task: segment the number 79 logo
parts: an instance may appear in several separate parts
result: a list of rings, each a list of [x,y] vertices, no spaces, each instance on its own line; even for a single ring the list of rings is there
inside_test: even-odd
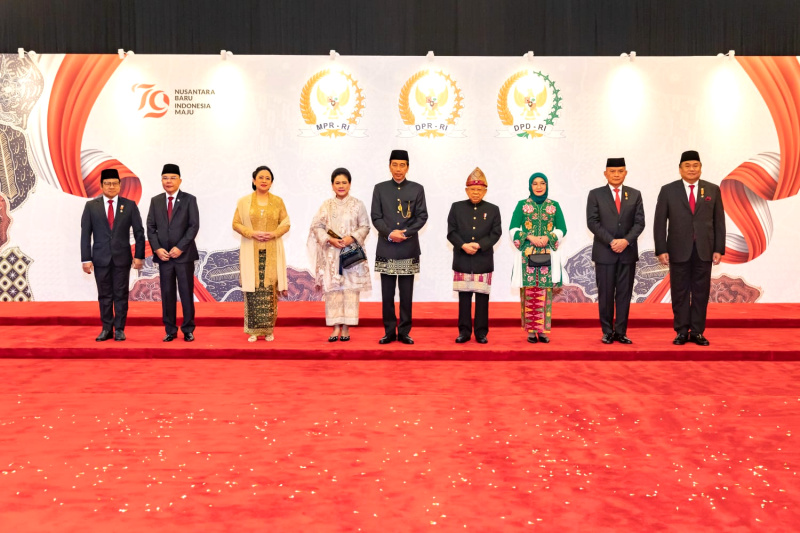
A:
[[[168,112],[170,100],[167,94],[161,90],[154,90],[155,84],[134,84],[132,87],[132,92],[142,91],[142,96],[138,110],[140,111],[146,108],[147,112],[144,114],[144,118],[158,118],[162,117]]]

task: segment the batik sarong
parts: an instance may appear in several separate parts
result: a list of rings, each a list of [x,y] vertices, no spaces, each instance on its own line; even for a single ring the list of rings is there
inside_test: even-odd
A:
[[[259,250],[258,278],[255,292],[244,292],[244,311],[245,325],[244,330],[248,335],[267,336],[273,334],[277,313],[277,282],[268,286],[264,283],[265,275],[267,250]]]

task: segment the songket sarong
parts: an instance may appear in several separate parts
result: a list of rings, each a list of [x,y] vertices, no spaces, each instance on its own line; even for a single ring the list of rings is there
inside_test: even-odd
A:
[[[324,294],[326,322],[326,325],[331,326],[342,324],[352,326],[358,325],[359,313],[360,291],[356,290],[339,290],[335,291],[330,291]]]
[[[463,273],[454,271],[453,282],[453,291],[458,292],[472,292],[486,294],[490,294],[492,279],[492,272],[475,274],[471,273]]]
[[[252,335],[265,336],[273,334],[277,313],[277,282],[266,287],[264,281],[265,277],[267,250],[259,250],[258,279],[255,292],[244,292],[245,333]]]
[[[420,261],[419,257],[404,259],[393,259],[376,256],[374,272],[389,275],[413,275],[420,272]]]
[[[551,288],[527,287],[520,289],[522,328],[529,333],[549,333],[551,330],[551,318],[553,293]]]

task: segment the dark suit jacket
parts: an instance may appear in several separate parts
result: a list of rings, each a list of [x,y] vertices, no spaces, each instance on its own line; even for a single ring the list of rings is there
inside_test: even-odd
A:
[[[175,247],[184,252],[176,259],[169,260],[178,263],[192,262],[199,259],[195,238],[199,230],[199,214],[196,197],[183,191],[179,191],[173,203],[173,214],[171,222],[167,214],[167,195],[164,193],[154,196],[151,200],[147,218],[147,236],[153,251],[162,248],[168,251]],[[160,263],[158,256],[154,253],[153,258],[154,262]]]
[[[493,247],[498,241],[502,233],[501,218],[499,208],[495,205],[485,201],[474,204],[469,199],[452,204],[448,217],[448,229],[447,238],[449,242],[453,244],[453,270],[462,273],[484,273],[493,272],[494,268],[493,259]],[[479,251],[473,255],[468,254],[460,248],[465,244],[470,242],[477,242],[480,246]]]
[[[659,194],[654,219],[655,255],[669,253],[670,262],[685,262],[690,260],[692,251],[693,241],[696,245],[698,256],[702,261],[711,261],[714,253],[724,254],[726,237],[724,209],[719,187],[702,179],[697,181],[697,196],[695,214],[691,211],[682,179],[663,186]]]
[[[586,211],[587,223],[588,228],[594,235],[592,251],[592,259],[595,263],[610,264],[619,262],[626,263],[634,263],[638,261],[638,245],[637,240],[645,226],[645,216],[640,191],[623,185],[620,191],[621,209],[617,212],[614,196],[607,184],[589,192]],[[621,253],[617,253],[610,249],[611,240],[625,238],[629,242],[629,246]]]
[[[405,180],[398,185],[394,180],[390,180],[376,184],[374,188],[371,207],[371,219],[379,234],[376,255],[389,259],[403,259],[418,258],[421,252],[418,236],[418,232],[426,223],[428,216],[423,185]],[[401,230],[405,229],[407,240],[400,242],[391,242],[387,239],[390,233],[396,229]],[[410,208],[411,216],[405,219],[398,209],[398,204],[402,204],[403,214],[407,214]]]
[[[104,201],[104,195],[86,202],[81,221],[81,262],[91,261],[95,266],[107,266],[113,262],[117,267],[132,263],[133,257],[144,259],[145,242],[144,231],[139,211],[134,201],[119,196],[114,221],[113,232],[109,227],[107,215],[107,206]],[[135,240],[135,253],[132,257],[130,242],[130,231],[132,227]]]

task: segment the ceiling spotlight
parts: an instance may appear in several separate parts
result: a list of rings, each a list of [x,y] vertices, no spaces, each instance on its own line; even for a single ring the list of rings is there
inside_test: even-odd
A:
[[[129,50],[124,54],[128,57],[133,56],[135,55],[134,51],[130,50]]]
[[[636,56],[636,52],[634,51],[629,52],[631,53],[624,53],[620,54],[620,57],[623,58],[627,58],[631,61],[635,61],[634,60]]]
[[[220,56],[222,60],[226,60],[232,57],[233,57],[233,52],[229,51],[223,49],[223,50],[220,51]]]
[[[120,59],[124,59],[125,55],[125,53],[124,49],[120,48],[117,51],[119,58]]]
[[[429,61],[433,61],[435,56],[434,52],[432,51],[428,51],[428,52],[426,55],[426,56]]]
[[[335,61],[340,55],[339,53],[332,49],[331,51],[330,49],[329,56],[331,61]]]
[[[527,59],[530,62],[532,62],[534,57],[534,53],[533,51],[529,51],[523,55],[523,58]]]
[[[24,59],[25,52],[24,48],[21,47],[17,49],[19,59]]]

